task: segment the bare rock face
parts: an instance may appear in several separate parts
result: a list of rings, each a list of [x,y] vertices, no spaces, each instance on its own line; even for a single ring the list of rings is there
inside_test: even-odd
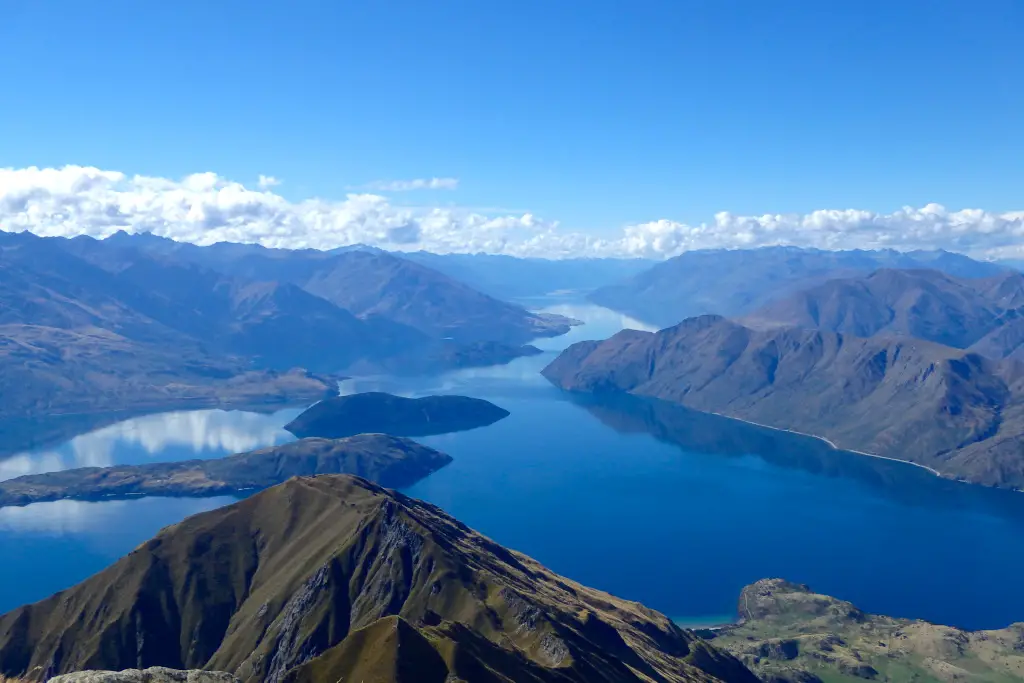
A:
[[[145,669],[129,669],[121,671],[110,671],[90,670],[71,673],[50,678],[50,683],[238,683],[238,679],[230,673],[199,670],[180,670],[163,667],[152,667]]]

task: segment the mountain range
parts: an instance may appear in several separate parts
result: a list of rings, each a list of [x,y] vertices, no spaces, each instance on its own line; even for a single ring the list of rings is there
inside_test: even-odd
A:
[[[589,294],[590,301],[649,323],[664,327],[673,325],[686,318],[706,314],[715,314],[731,317],[749,314],[772,301],[836,278],[861,276],[882,268],[911,269],[934,269],[959,278],[996,276],[1009,271],[1007,267],[997,264],[977,261],[960,254],[943,251],[828,251],[790,247],[767,247],[752,249],[690,251],[657,264],[622,281],[598,288]]]
[[[345,474],[293,479],[233,505],[193,516],[163,531],[102,572],[50,598],[0,616],[0,674],[42,680],[61,673],[89,669],[116,670],[157,666],[224,671],[250,682],[388,681],[416,683],[635,682],[720,681],[758,683],[758,678],[734,658],[650,609],[577,584],[474,532],[435,507]]]
[[[217,245],[207,248],[179,244],[146,235],[120,235],[101,241],[86,237],[66,239],[0,232],[0,416],[106,411],[143,406],[202,405],[286,400],[311,401],[330,393],[334,381],[288,371],[297,366],[319,372],[335,372],[350,368],[421,372],[501,362],[538,352],[523,341],[566,332],[571,321],[560,316],[535,314],[513,304],[493,299],[426,267],[388,254],[279,252],[242,245]]]
[[[905,335],[959,348],[967,348],[994,358],[1024,358],[1024,274],[1009,271],[992,277],[968,279],[957,278],[935,270],[905,270],[881,269],[866,276],[834,279],[775,301],[744,317],[743,323],[753,326],[791,326],[829,330],[863,337]]]
[[[1020,488],[1024,483],[1024,363],[991,360],[975,353],[908,337],[857,337],[836,332],[785,327],[755,330],[717,315],[692,318],[656,333],[625,330],[604,341],[580,342],[569,347],[542,372],[550,381],[565,390],[581,392],[628,392],[678,403],[691,408],[827,438],[839,447],[909,461],[943,474],[985,484]]]
[[[268,280],[292,284],[337,306],[363,320],[384,320],[397,323],[437,338],[449,337],[461,342],[491,341],[518,344],[543,336],[554,336],[568,331],[568,321],[560,317],[534,315],[521,307],[481,293],[465,283],[415,261],[380,250],[358,249],[333,251],[267,249],[257,245],[222,243],[201,247],[152,236],[119,233],[103,241],[78,239],[91,249],[105,252],[113,245],[148,255],[174,259],[246,281]]]

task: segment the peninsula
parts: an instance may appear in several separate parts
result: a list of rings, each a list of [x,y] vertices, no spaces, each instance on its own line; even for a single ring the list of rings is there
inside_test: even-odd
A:
[[[263,490],[295,476],[347,473],[360,476],[388,487],[406,487],[452,462],[450,456],[407,439],[379,434],[364,434],[337,440],[311,438],[218,459],[86,468],[23,476],[0,483],[0,507],[26,505],[32,503],[64,499],[89,500],[151,496],[212,496]]]

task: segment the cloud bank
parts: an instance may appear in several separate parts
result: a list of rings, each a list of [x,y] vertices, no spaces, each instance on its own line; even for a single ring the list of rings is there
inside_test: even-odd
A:
[[[274,179],[265,175],[255,189],[210,173],[197,173],[179,180],[126,174],[89,167],[68,166],[61,168],[0,169],[0,230],[29,231],[45,236],[90,235],[101,239],[119,230],[145,232],[201,245],[222,241],[258,243],[268,247],[325,249],[360,243],[401,250],[423,249],[438,252],[483,252],[555,258],[608,256],[663,258],[696,249],[789,245],[827,249],[949,249],[981,257],[1024,257],[1024,211],[998,213],[977,209],[951,210],[936,204],[884,214],[860,210],[820,210],[805,214],[742,216],[724,212],[701,224],[689,224],[665,219],[626,226],[618,236],[607,238],[559,229],[557,221],[542,219],[531,213],[492,215],[469,209],[411,207],[394,204],[388,197],[366,192],[349,194],[341,200],[313,199],[293,202],[272,191]]]
[[[419,190],[453,190],[458,189],[459,179],[450,178],[438,178],[405,180],[375,181],[356,189],[371,191],[390,192],[397,192]]]

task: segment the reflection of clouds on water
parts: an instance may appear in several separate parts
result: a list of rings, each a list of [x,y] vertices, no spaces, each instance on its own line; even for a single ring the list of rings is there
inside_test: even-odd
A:
[[[29,455],[25,454],[17,455],[0,461],[0,481],[26,475],[67,469],[61,454],[54,452],[41,452]]]
[[[148,519],[151,513],[170,504],[180,508],[172,513],[171,519],[177,519],[221,506],[236,499],[223,497],[196,499],[172,499],[151,498],[129,501],[86,502],[65,500],[32,504],[24,507],[0,507],[0,533],[48,534],[55,535],[106,533],[112,528],[119,528],[129,519],[139,520]]]
[[[136,445],[150,454],[157,454],[171,446],[185,447],[197,453],[212,450],[236,453],[271,445],[290,437],[282,426],[301,411],[283,411],[269,415],[247,412],[214,409],[165,413],[132,419],[72,439],[71,445],[79,462],[89,462],[98,457],[105,457],[111,450],[112,445],[120,442]],[[286,420],[280,417],[285,413],[289,414]]]
[[[213,455],[243,452],[288,441],[293,438],[282,426],[300,413],[302,409],[289,409],[270,414],[212,409],[208,410],[182,411],[149,415],[130,419],[73,438],[58,448],[19,454],[0,461],[0,480],[31,474],[64,470],[81,467],[101,467],[150,459],[157,460],[170,449],[184,450],[187,455],[204,453]]]

